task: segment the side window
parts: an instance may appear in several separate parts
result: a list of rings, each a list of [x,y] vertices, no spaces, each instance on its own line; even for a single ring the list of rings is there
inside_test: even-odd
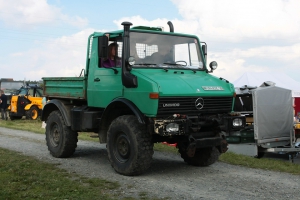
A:
[[[117,42],[118,46],[118,55],[121,59],[122,55],[123,43],[124,42]]]
[[[118,47],[117,50],[118,48],[116,56],[118,56],[120,59],[122,56],[122,51],[123,43],[118,41],[117,44]],[[114,42],[113,40],[113,42],[109,42],[109,45],[116,42]]]
[[[123,43],[120,41],[116,42],[114,41],[110,41],[107,50],[107,58],[102,58],[100,62],[100,66],[99,67],[107,68],[114,67],[119,67],[121,66],[122,54]]]
[[[42,97],[43,95],[43,90],[41,89],[37,89],[37,93],[36,96],[38,97]]]
[[[34,92],[33,89],[29,89],[28,91],[28,95],[33,96],[34,96]]]

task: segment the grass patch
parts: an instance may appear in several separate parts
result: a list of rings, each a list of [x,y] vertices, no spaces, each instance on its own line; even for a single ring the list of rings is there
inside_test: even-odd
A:
[[[0,120],[0,126],[2,127],[14,129],[26,131],[30,131],[31,132],[43,134],[45,133],[45,129],[43,128],[42,127],[42,122],[40,119],[34,120],[28,120],[23,118],[19,120],[12,120],[14,121],[8,120]]]
[[[105,180],[95,178],[91,179],[87,179],[75,174],[70,174],[65,170],[59,169],[53,164],[44,163],[27,156],[0,148],[0,183],[1,181],[0,193],[1,199],[69,199],[67,200],[78,199],[86,200],[93,199],[106,200],[119,198],[111,193],[111,190],[117,190],[120,185],[116,182],[112,182]]]
[[[42,122],[40,119],[34,120],[30,120],[23,118],[19,120],[12,120],[14,121],[8,120],[9,121],[1,120],[0,121],[0,126],[2,127],[14,129],[19,130],[28,131],[41,134],[45,134],[45,128],[42,128]],[[95,133],[85,132],[81,132],[79,133],[78,134],[78,139],[80,140],[84,140],[100,142],[98,138],[95,138]]]
[[[268,170],[281,172],[285,172],[298,175],[300,174],[300,165],[289,162],[274,159],[266,158],[260,158],[260,159],[248,156],[237,154],[230,152],[225,152],[227,153],[220,155],[219,160],[226,163],[248,167],[253,168]]]

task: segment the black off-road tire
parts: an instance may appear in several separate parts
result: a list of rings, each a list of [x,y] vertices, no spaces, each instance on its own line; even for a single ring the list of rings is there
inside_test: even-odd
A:
[[[124,175],[138,175],[144,172],[150,167],[152,159],[153,152],[153,144],[151,140],[151,134],[146,131],[145,125],[139,123],[136,117],[131,115],[125,115],[117,118],[112,122],[110,126],[108,131],[107,142],[107,147],[108,157],[113,168],[117,172]]]
[[[35,120],[39,117],[39,108],[36,106],[31,106],[31,108],[27,111],[25,113],[26,115],[26,119],[30,119]]]
[[[78,133],[71,130],[70,127],[66,126],[65,122],[60,112],[58,111],[53,111],[49,116],[46,122],[46,142],[49,150],[52,156],[59,158],[64,158],[69,157],[74,153],[77,146],[78,138]]]
[[[220,154],[219,150],[215,147],[210,147],[208,148],[201,148],[196,150],[194,157],[189,157],[186,152],[181,149],[179,149],[179,152],[184,160],[184,161],[190,165],[197,166],[208,166],[214,163],[218,160]]]

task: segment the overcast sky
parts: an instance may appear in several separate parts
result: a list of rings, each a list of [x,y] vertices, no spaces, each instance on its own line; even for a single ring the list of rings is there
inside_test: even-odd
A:
[[[12,78],[16,80],[39,80],[43,77],[56,76],[79,76],[81,69],[85,68],[86,49],[88,36],[95,31],[105,31],[121,29],[122,21],[130,21],[135,26],[141,25],[148,26],[163,26],[168,31],[167,21],[172,21],[176,32],[194,34],[208,44],[208,62],[215,60],[218,64],[218,68],[212,75],[225,78],[232,82],[239,78],[244,72],[275,72],[284,73],[300,82],[300,0],[177,0],[152,0],[147,2],[135,0],[94,1],[90,0],[0,0],[0,78]]]

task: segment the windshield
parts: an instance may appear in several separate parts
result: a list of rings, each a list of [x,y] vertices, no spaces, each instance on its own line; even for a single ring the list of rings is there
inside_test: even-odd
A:
[[[146,33],[130,32],[130,55],[135,57],[136,61],[134,67],[151,67],[174,68],[204,69],[204,67],[199,48],[198,40],[196,38],[177,36]]]
[[[35,97],[42,97],[43,93],[43,90],[38,88],[21,88],[19,94],[19,95],[23,96],[21,95],[27,95]]]

